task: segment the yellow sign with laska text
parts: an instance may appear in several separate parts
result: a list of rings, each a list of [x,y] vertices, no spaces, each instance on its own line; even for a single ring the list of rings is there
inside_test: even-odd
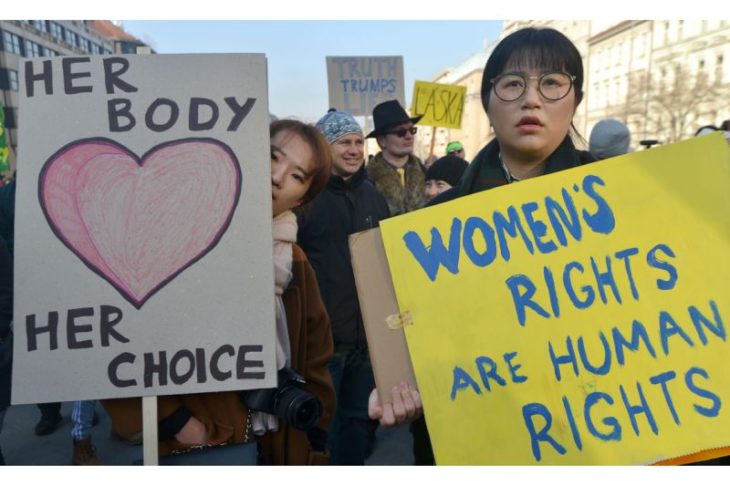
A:
[[[730,150],[721,135],[711,135],[668,146],[642,151],[483,192],[384,221],[381,230],[400,310],[411,313],[413,324],[406,327],[406,335],[438,464],[645,464],[730,445],[730,376],[728,372],[730,309]]]
[[[466,95],[466,87],[463,86],[416,81],[414,85],[411,112],[414,116],[423,115],[419,123],[424,125],[460,129],[461,125]]]

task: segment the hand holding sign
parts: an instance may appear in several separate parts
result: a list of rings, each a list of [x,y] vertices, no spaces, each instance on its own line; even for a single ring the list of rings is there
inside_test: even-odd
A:
[[[371,419],[379,421],[382,426],[386,427],[398,425],[412,420],[420,416],[423,410],[420,395],[417,389],[408,383],[403,382],[398,385],[394,386],[391,394],[392,398],[392,402],[385,402],[381,404],[377,389],[373,389],[370,395],[368,403],[368,414]]]

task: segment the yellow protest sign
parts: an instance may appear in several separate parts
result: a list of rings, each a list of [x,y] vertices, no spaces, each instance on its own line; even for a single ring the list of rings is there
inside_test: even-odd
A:
[[[400,310],[411,312],[413,322],[405,331],[438,464],[644,464],[730,444],[730,388],[728,326],[730,322],[730,151],[722,137],[712,135],[669,146],[643,151],[483,192],[381,222],[381,230]]]
[[[462,86],[416,81],[414,87],[411,111],[412,115],[424,115],[419,124],[441,127],[453,128],[457,129],[461,127],[462,118],[466,93],[466,87]]]

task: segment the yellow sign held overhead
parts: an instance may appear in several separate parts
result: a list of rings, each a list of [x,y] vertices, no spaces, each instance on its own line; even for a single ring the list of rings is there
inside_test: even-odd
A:
[[[730,300],[727,283],[730,267],[730,151],[723,137],[711,135],[676,144],[635,153],[487,191],[381,222],[381,230],[400,310],[409,311],[417,325],[404,327],[410,351],[438,464],[643,464],[730,445],[730,375],[728,371]]]
[[[419,124],[426,125],[459,129],[461,124],[466,94],[466,87],[462,86],[415,81],[411,111],[414,116],[424,115]]]

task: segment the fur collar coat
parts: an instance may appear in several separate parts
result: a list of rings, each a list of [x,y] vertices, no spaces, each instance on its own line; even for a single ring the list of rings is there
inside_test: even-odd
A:
[[[421,208],[427,201],[424,193],[425,185],[425,172],[419,159],[412,154],[404,167],[405,171],[405,186],[401,186],[401,179],[395,167],[386,161],[381,151],[366,166],[368,177],[387,200],[391,216],[402,214]]]

